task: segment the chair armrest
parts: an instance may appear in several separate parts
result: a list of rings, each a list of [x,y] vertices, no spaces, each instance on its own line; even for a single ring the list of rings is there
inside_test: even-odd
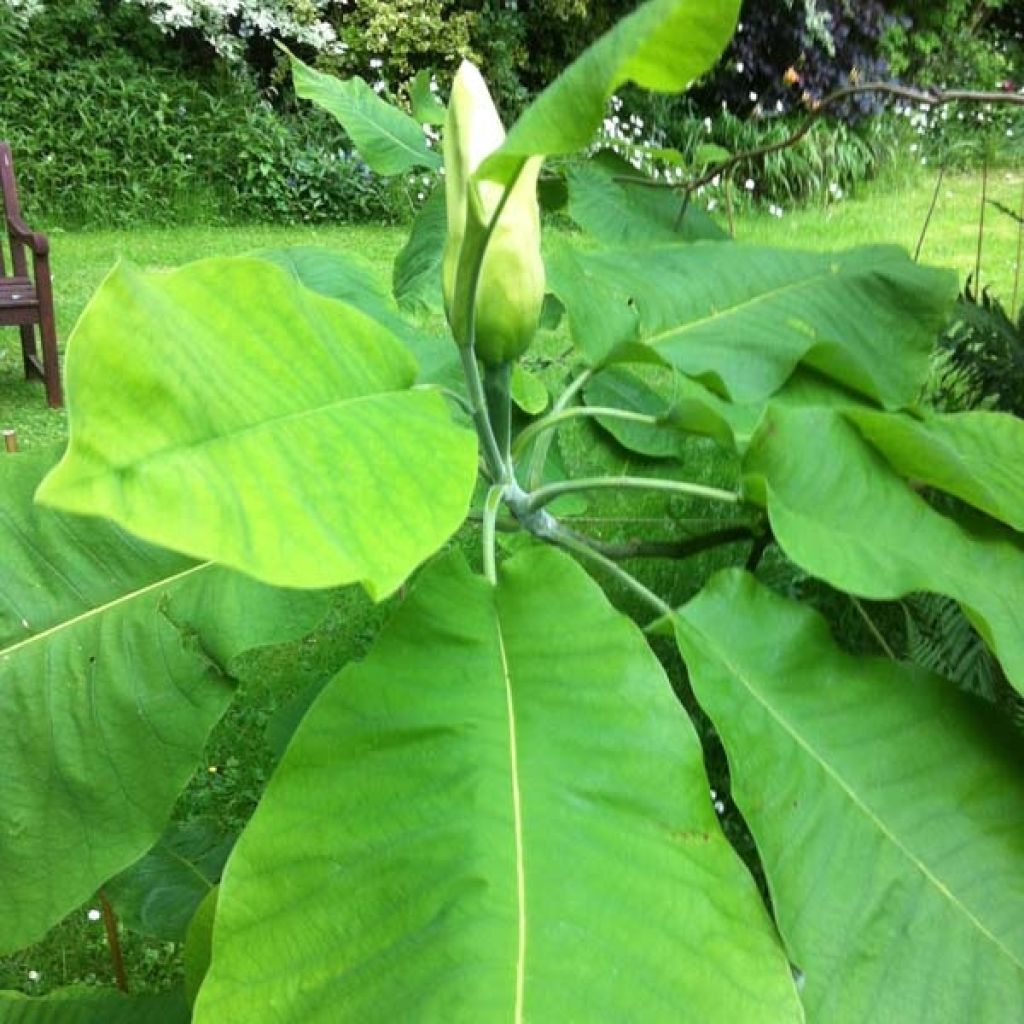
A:
[[[39,232],[33,232],[17,214],[8,214],[7,219],[8,230],[12,238],[27,245],[36,256],[46,256],[50,250],[47,236]]]

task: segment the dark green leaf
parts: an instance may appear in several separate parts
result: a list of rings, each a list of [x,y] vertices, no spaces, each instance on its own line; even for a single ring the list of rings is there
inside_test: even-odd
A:
[[[439,154],[429,148],[419,123],[407,114],[378,97],[366,82],[358,76],[345,80],[314,70],[293,55],[289,54],[296,93],[299,97],[310,100],[330,113],[343,125],[366,164],[375,172],[382,175],[395,175],[417,167],[436,168],[442,163]]]
[[[697,738],[644,638],[573,561],[550,549],[533,549],[505,563],[497,588],[470,573],[460,558],[445,559],[425,571],[366,661],[346,668],[326,689],[307,714],[231,859],[220,891],[211,968],[196,1005],[197,1022],[298,1023],[392,1020],[552,1020],[677,1022],[682,1006],[694,1020],[797,1022],[802,1016],[785,958],[751,880],[719,829],[710,801]]]
[[[125,927],[158,939],[179,942],[183,940],[190,921],[198,906],[218,880],[234,840],[217,827],[215,822],[201,818],[170,825],[158,842],[143,858],[105,884],[104,891]]]
[[[677,633],[696,695],[712,718],[728,752],[734,797],[752,830],[764,863],[779,926],[791,957],[804,974],[803,997],[811,1022],[880,1021],[956,1024],[1024,1020],[1024,764],[1018,740],[986,708],[937,677],[888,660],[856,658],[837,648],[823,619],[809,609],[776,596],[743,572],[718,575],[678,616]]]
[[[866,409],[849,410],[846,414],[866,439],[885,456],[886,460],[901,474],[950,493],[1020,531],[1024,531],[1024,420],[1006,413],[978,411],[914,418],[907,415],[890,415]]]
[[[874,246],[827,254],[736,245],[697,243],[597,252],[574,252],[564,247],[551,257],[551,285],[568,309],[572,337],[592,365],[638,357],[637,341],[649,358],[657,358],[741,403],[760,402],[778,390],[801,362],[843,385],[877,399],[888,407],[899,407],[915,402],[928,370],[930,352],[956,290],[953,275],[916,265],[899,248]]]
[[[200,988],[209,968],[212,949],[212,935],[219,894],[219,886],[214,886],[207,893],[198,906],[188,926],[183,955],[185,994],[190,1007],[194,1006]]]
[[[327,607],[325,594],[276,590],[209,564],[201,565],[144,544],[103,521],[70,516],[32,506],[31,495],[52,464],[53,455],[11,455],[0,462],[0,534],[4,539],[4,570],[0,582],[0,721],[0,763],[3,767],[4,799],[0,804],[0,951],[26,946],[95,892],[106,880],[138,859],[161,835],[173,805],[199,761],[206,738],[232,697],[225,675],[239,654],[255,646],[292,639],[311,629]]]
[[[774,535],[789,558],[805,570],[836,587],[869,599],[889,600],[917,591],[932,591],[957,600],[1001,662],[1011,682],[1024,693],[1024,546],[1018,534],[991,522],[969,522],[938,513],[907,484],[845,418],[845,412],[824,408],[783,408],[771,406],[744,458],[744,483],[749,496],[766,503]]]
[[[683,196],[653,181],[645,185],[636,180],[645,177],[624,159],[609,151],[603,151],[586,163],[574,166],[569,173],[569,214],[583,229],[605,244],[618,246],[700,240],[724,240],[729,237],[705,212],[692,203],[687,205],[683,217]]]
[[[441,312],[443,308],[441,293],[441,258],[447,231],[447,218],[444,186],[436,186],[420,210],[413,224],[408,240],[394,263],[392,289],[399,306],[407,310],[435,313]]]
[[[0,1018],[6,1024],[188,1024],[190,1017],[189,1008],[183,993],[179,991],[162,994],[126,995],[118,991],[82,987],[57,991],[45,997],[33,998],[10,992],[0,992]]]
[[[758,411],[752,408],[736,406],[720,398],[690,379],[678,374],[653,370],[644,376],[620,367],[612,367],[594,376],[585,387],[584,396],[588,405],[603,407],[612,407],[658,417],[663,421],[655,426],[601,417],[597,421],[624,447],[649,457],[678,458],[686,452],[685,436],[693,433],[711,438],[728,451],[735,451],[738,443],[743,443],[753,431]]]

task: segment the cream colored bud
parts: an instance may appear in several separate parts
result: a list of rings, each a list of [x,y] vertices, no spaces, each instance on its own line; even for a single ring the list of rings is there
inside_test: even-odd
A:
[[[481,241],[501,201],[505,188],[498,182],[473,177],[480,166],[504,141],[505,131],[484,80],[475,66],[464,61],[454,81],[445,126],[444,147],[448,232],[442,264],[442,283],[446,312],[457,342],[463,346],[471,343],[468,313],[471,262],[467,254]],[[544,296],[545,280],[540,251],[540,218],[536,190],[542,158],[528,159],[512,188],[486,247],[476,295],[475,350],[484,363],[497,364],[514,360],[529,346],[537,327]]]

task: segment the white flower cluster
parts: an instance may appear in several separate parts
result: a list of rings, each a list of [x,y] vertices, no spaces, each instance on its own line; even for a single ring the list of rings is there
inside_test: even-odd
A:
[[[128,0],[147,11],[150,20],[168,34],[185,29],[196,29],[226,59],[239,60],[243,57],[245,41],[251,37],[278,38],[289,42],[306,44],[323,53],[341,53],[346,48],[325,16],[332,4],[348,5],[348,0]]]
[[[43,0],[4,0],[4,5],[12,12],[15,22],[23,26],[27,25],[29,21],[41,11],[43,7]]]

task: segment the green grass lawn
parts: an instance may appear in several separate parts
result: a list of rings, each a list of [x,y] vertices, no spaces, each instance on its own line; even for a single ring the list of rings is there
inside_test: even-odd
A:
[[[374,263],[385,276],[405,237],[403,228],[362,226],[330,228],[278,227],[147,229],[119,232],[54,232],[51,237],[58,332],[62,348],[92,293],[119,258],[147,268],[173,267],[195,259],[218,255],[235,255],[261,248],[311,244],[353,251]],[[933,192],[934,178],[920,173],[909,180],[878,182],[859,196],[823,208],[815,207],[789,212],[781,220],[762,212],[745,215],[736,222],[739,241],[814,249],[837,249],[865,243],[894,243],[914,250]],[[923,261],[957,269],[962,282],[975,266],[981,183],[979,175],[958,175],[945,179],[922,252]],[[0,429],[16,428],[23,449],[59,442],[66,436],[66,414],[45,408],[41,384],[22,379],[19,335],[14,328],[0,329]],[[981,280],[1008,303],[1012,292],[1017,246],[1017,226],[992,206],[987,208]],[[1002,170],[990,173],[989,197],[1017,210],[1024,170]]]

